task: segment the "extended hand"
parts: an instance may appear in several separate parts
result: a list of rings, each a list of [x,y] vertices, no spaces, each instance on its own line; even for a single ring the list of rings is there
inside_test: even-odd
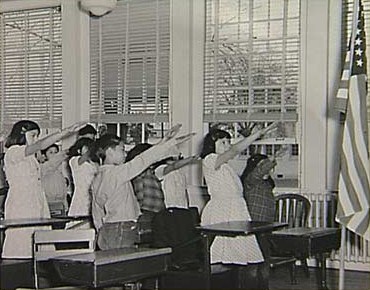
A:
[[[193,132],[191,133],[177,137],[176,139],[175,137],[176,145],[179,145],[189,140],[195,135],[197,134],[194,132]]]
[[[277,121],[274,122],[265,128],[264,128],[260,131],[261,133],[261,135],[266,135],[264,134],[270,133],[276,130],[277,130],[279,122]]]
[[[64,129],[66,131],[64,132],[72,133],[76,132],[85,126],[88,123],[85,121],[79,121],[81,122],[77,122],[70,126]]]
[[[176,136],[179,132],[182,126],[182,124],[176,124],[176,125],[169,129],[163,138],[160,142],[161,143],[169,141],[171,139]]]

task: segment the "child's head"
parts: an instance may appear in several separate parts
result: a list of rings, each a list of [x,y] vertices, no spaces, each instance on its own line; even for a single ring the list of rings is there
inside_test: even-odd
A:
[[[140,143],[136,145],[132,148],[132,149],[128,151],[125,162],[129,162],[130,161],[140,154],[152,147],[154,145],[147,143]],[[173,157],[168,157],[151,165],[150,167],[153,168],[155,168],[163,164],[168,164],[166,163],[170,160],[173,160]]]
[[[154,145],[152,145],[148,143],[141,143],[136,145],[133,148],[127,152],[126,161],[127,162],[131,161],[133,158],[145,151],[153,146]]]
[[[84,154],[88,151],[90,151],[93,149],[94,141],[92,139],[85,137],[79,139],[69,148],[68,153],[69,156],[80,156]]]
[[[92,125],[88,124],[82,128],[78,131],[78,137],[81,138],[85,137],[90,139],[95,140],[95,137],[97,133],[96,129],[92,126]]]
[[[10,133],[6,140],[5,147],[8,148],[14,145],[30,145],[36,142],[40,133],[40,129],[39,125],[35,122],[28,120],[21,120],[14,124]]]
[[[265,177],[270,175],[271,171],[276,165],[276,161],[274,160],[270,160],[268,156],[263,154],[257,154],[259,153],[251,155],[248,159],[246,167],[242,175],[242,177],[246,177],[252,172],[255,170],[258,170],[261,176],[265,176]]]
[[[208,154],[215,153],[216,153],[216,145],[217,141],[224,139],[229,142],[231,138],[230,134],[226,131],[218,129],[211,129],[209,133],[205,136],[203,143],[203,146],[201,154],[201,158],[205,158]]]
[[[113,164],[117,165],[124,162],[126,157],[125,148],[123,140],[119,137],[113,134],[105,134],[95,142],[94,154],[101,160],[103,164]]]
[[[51,145],[47,148],[43,150],[41,150],[41,152],[44,156],[45,154],[46,160],[49,160],[51,157],[59,152],[59,146],[57,144],[53,144]]]

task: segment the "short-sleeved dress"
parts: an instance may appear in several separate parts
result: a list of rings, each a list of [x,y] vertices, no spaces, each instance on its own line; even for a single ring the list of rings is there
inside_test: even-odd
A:
[[[246,203],[243,197],[243,188],[240,179],[232,168],[228,164],[224,164],[217,170],[214,169],[218,155],[213,153],[206,156],[202,163],[203,171],[206,181],[210,198],[209,202],[205,206],[202,212],[201,219],[201,224],[206,225],[214,223],[231,221],[236,220],[251,220],[251,218]],[[227,237],[216,237],[211,247],[211,263],[240,264],[245,265],[251,263],[259,263],[264,261],[263,256],[255,236],[251,235],[249,236]]]
[[[6,152],[4,161],[5,165],[5,171],[9,185],[9,189],[5,204],[5,219],[31,218],[50,218],[50,213],[46,198],[41,186],[39,164],[34,155],[25,156],[25,145],[12,145]],[[5,237],[2,254],[2,258],[32,258],[32,236],[34,231],[38,229],[50,229],[49,225],[38,227],[13,228],[5,230]]]

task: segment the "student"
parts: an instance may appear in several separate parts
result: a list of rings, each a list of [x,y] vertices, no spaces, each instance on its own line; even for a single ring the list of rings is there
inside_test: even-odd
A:
[[[91,203],[92,201],[91,184],[98,169],[98,161],[90,155],[92,151],[94,143],[92,139],[84,137],[77,140],[74,145],[73,144],[69,150],[69,156],[72,156],[69,160],[74,186],[74,191],[71,200],[70,208],[68,212],[68,216],[91,215]],[[81,222],[72,222],[67,224],[66,229],[71,227],[75,228],[78,227],[91,228],[92,224]]]
[[[190,156],[184,159],[181,155],[174,157],[165,159],[163,163],[156,168],[155,173],[157,177],[161,180],[162,187],[164,194],[164,200],[166,208],[189,208],[189,198],[187,190],[187,183],[185,174],[182,172],[182,168],[188,165],[195,163],[199,161],[199,156]]]
[[[243,188],[240,180],[236,173],[227,162],[246,149],[251,143],[270,131],[275,128],[276,124],[274,123],[264,129],[258,131],[233,145],[230,145],[231,135],[223,130],[217,129],[213,129],[205,136],[201,155],[203,172],[208,189],[210,199],[203,209],[201,217],[201,224],[204,225],[221,222],[226,222],[236,220],[251,220],[249,212],[245,201],[243,197]],[[216,237],[211,246],[211,263],[233,264],[237,266],[238,280],[238,288],[243,289],[249,287],[252,289],[258,289],[257,272],[258,264],[264,261],[262,253],[254,235],[249,236],[227,237]]]
[[[257,221],[273,222],[275,218],[275,200],[273,191],[275,184],[270,174],[276,165],[275,159],[270,160],[268,156],[263,154],[253,154],[248,158],[246,166],[241,176],[241,180],[243,185],[244,195],[252,220]],[[260,278],[260,282],[266,290],[268,287],[270,267],[269,264],[270,251],[269,234],[260,234],[257,238],[265,260],[264,264],[260,265],[258,269]]]
[[[270,174],[276,165],[276,160],[270,160],[267,155],[261,154],[254,154],[247,159],[247,164],[241,176],[241,180],[243,184],[244,194],[252,220],[261,221],[273,222],[275,218],[275,200],[273,192],[275,185],[274,181],[271,177]]]
[[[143,171],[132,179],[131,181],[135,195],[140,206],[141,213],[139,221],[140,225],[140,229],[146,230],[151,228],[151,223],[154,215],[164,209],[165,209],[164,194],[162,188],[161,182],[155,174],[155,168],[153,163]],[[126,162],[130,161],[140,154],[154,146],[147,143],[140,143],[133,147],[127,154],[126,158]]]
[[[100,249],[120,248],[126,246],[131,246],[135,243],[137,236],[137,220],[141,213],[139,204],[134,194],[132,186],[130,181],[153,163],[162,159],[178,154],[177,149],[177,145],[189,140],[192,134],[174,138],[180,130],[181,125],[177,125],[169,130],[165,137],[157,144],[137,156],[129,162],[124,163],[125,159],[124,143],[118,136],[107,134],[104,135],[96,141],[95,153],[101,160],[101,165],[96,176],[93,181],[92,186],[93,199],[92,210],[94,225],[98,233],[97,242]]]
[[[4,205],[8,189],[8,185],[5,174],[4,169],[4,153],[0,153],[0,217],[3,217],[4,213]]]
[[[80,129],[78,132],[77,138],[79,139],[82,138],[89,138],[93,140],[95,140],[97,133],[97,131],[92,125],[88,124],[87,125]]]
[[[41,181],[46,197],[50,210],[56,205],[63,210],[64,215],[68,209],[67,196],[68,184],[68,180],[63,173],[63,163],[67,157],[65,153],[60,151],[58,145],[54,143],[47,148],[41,151],[41,154],[47,159],[40,165],[41,171]]]
[[[5,219],[32,218],[49,218],[50,214],[46,198],[41,185],[39,164],[35,157],[35,153],[66,137],[76,133],[86,123],[77,123],[65,129],[58,133],[51,134],[39,140],[40,128],[38,124],[29,120],[22,120],[14,124],[5,144],[7,149],[4,160],[5,166],[5,171],[9,185],[9,189],[5,204]],[[22,228],[14,228],[5,230],[5,237],[2,254],[2,258],[32,258],[32,238],[33,232],[37,229],[47,229],[51,227],[26,227]]]

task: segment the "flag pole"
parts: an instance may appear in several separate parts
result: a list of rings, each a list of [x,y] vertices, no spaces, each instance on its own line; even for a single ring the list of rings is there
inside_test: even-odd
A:
[[[346,230],[346,229],[342,224],[341,229],[341,237],[340,256],[339,275],[339,284],[338,289],[340,290],[344,290],[344,279],[345,263],[344,259],[346,253],[345,248]]]
[[[340,254],[339,273],[338,290],[344,290],[345,270],[345,259],[346,249],[345,245],[346,237],[346,226],[344,226],[341,222],[341,239]],[[353,62],[353,58],[355,42],[355,38],[357,29],[357,24],[359,9],[359,1],[361,0],[354,0],[353,5],[352,30],[351,28],[350,50],[350,65],[349,70],[351,73]]]

